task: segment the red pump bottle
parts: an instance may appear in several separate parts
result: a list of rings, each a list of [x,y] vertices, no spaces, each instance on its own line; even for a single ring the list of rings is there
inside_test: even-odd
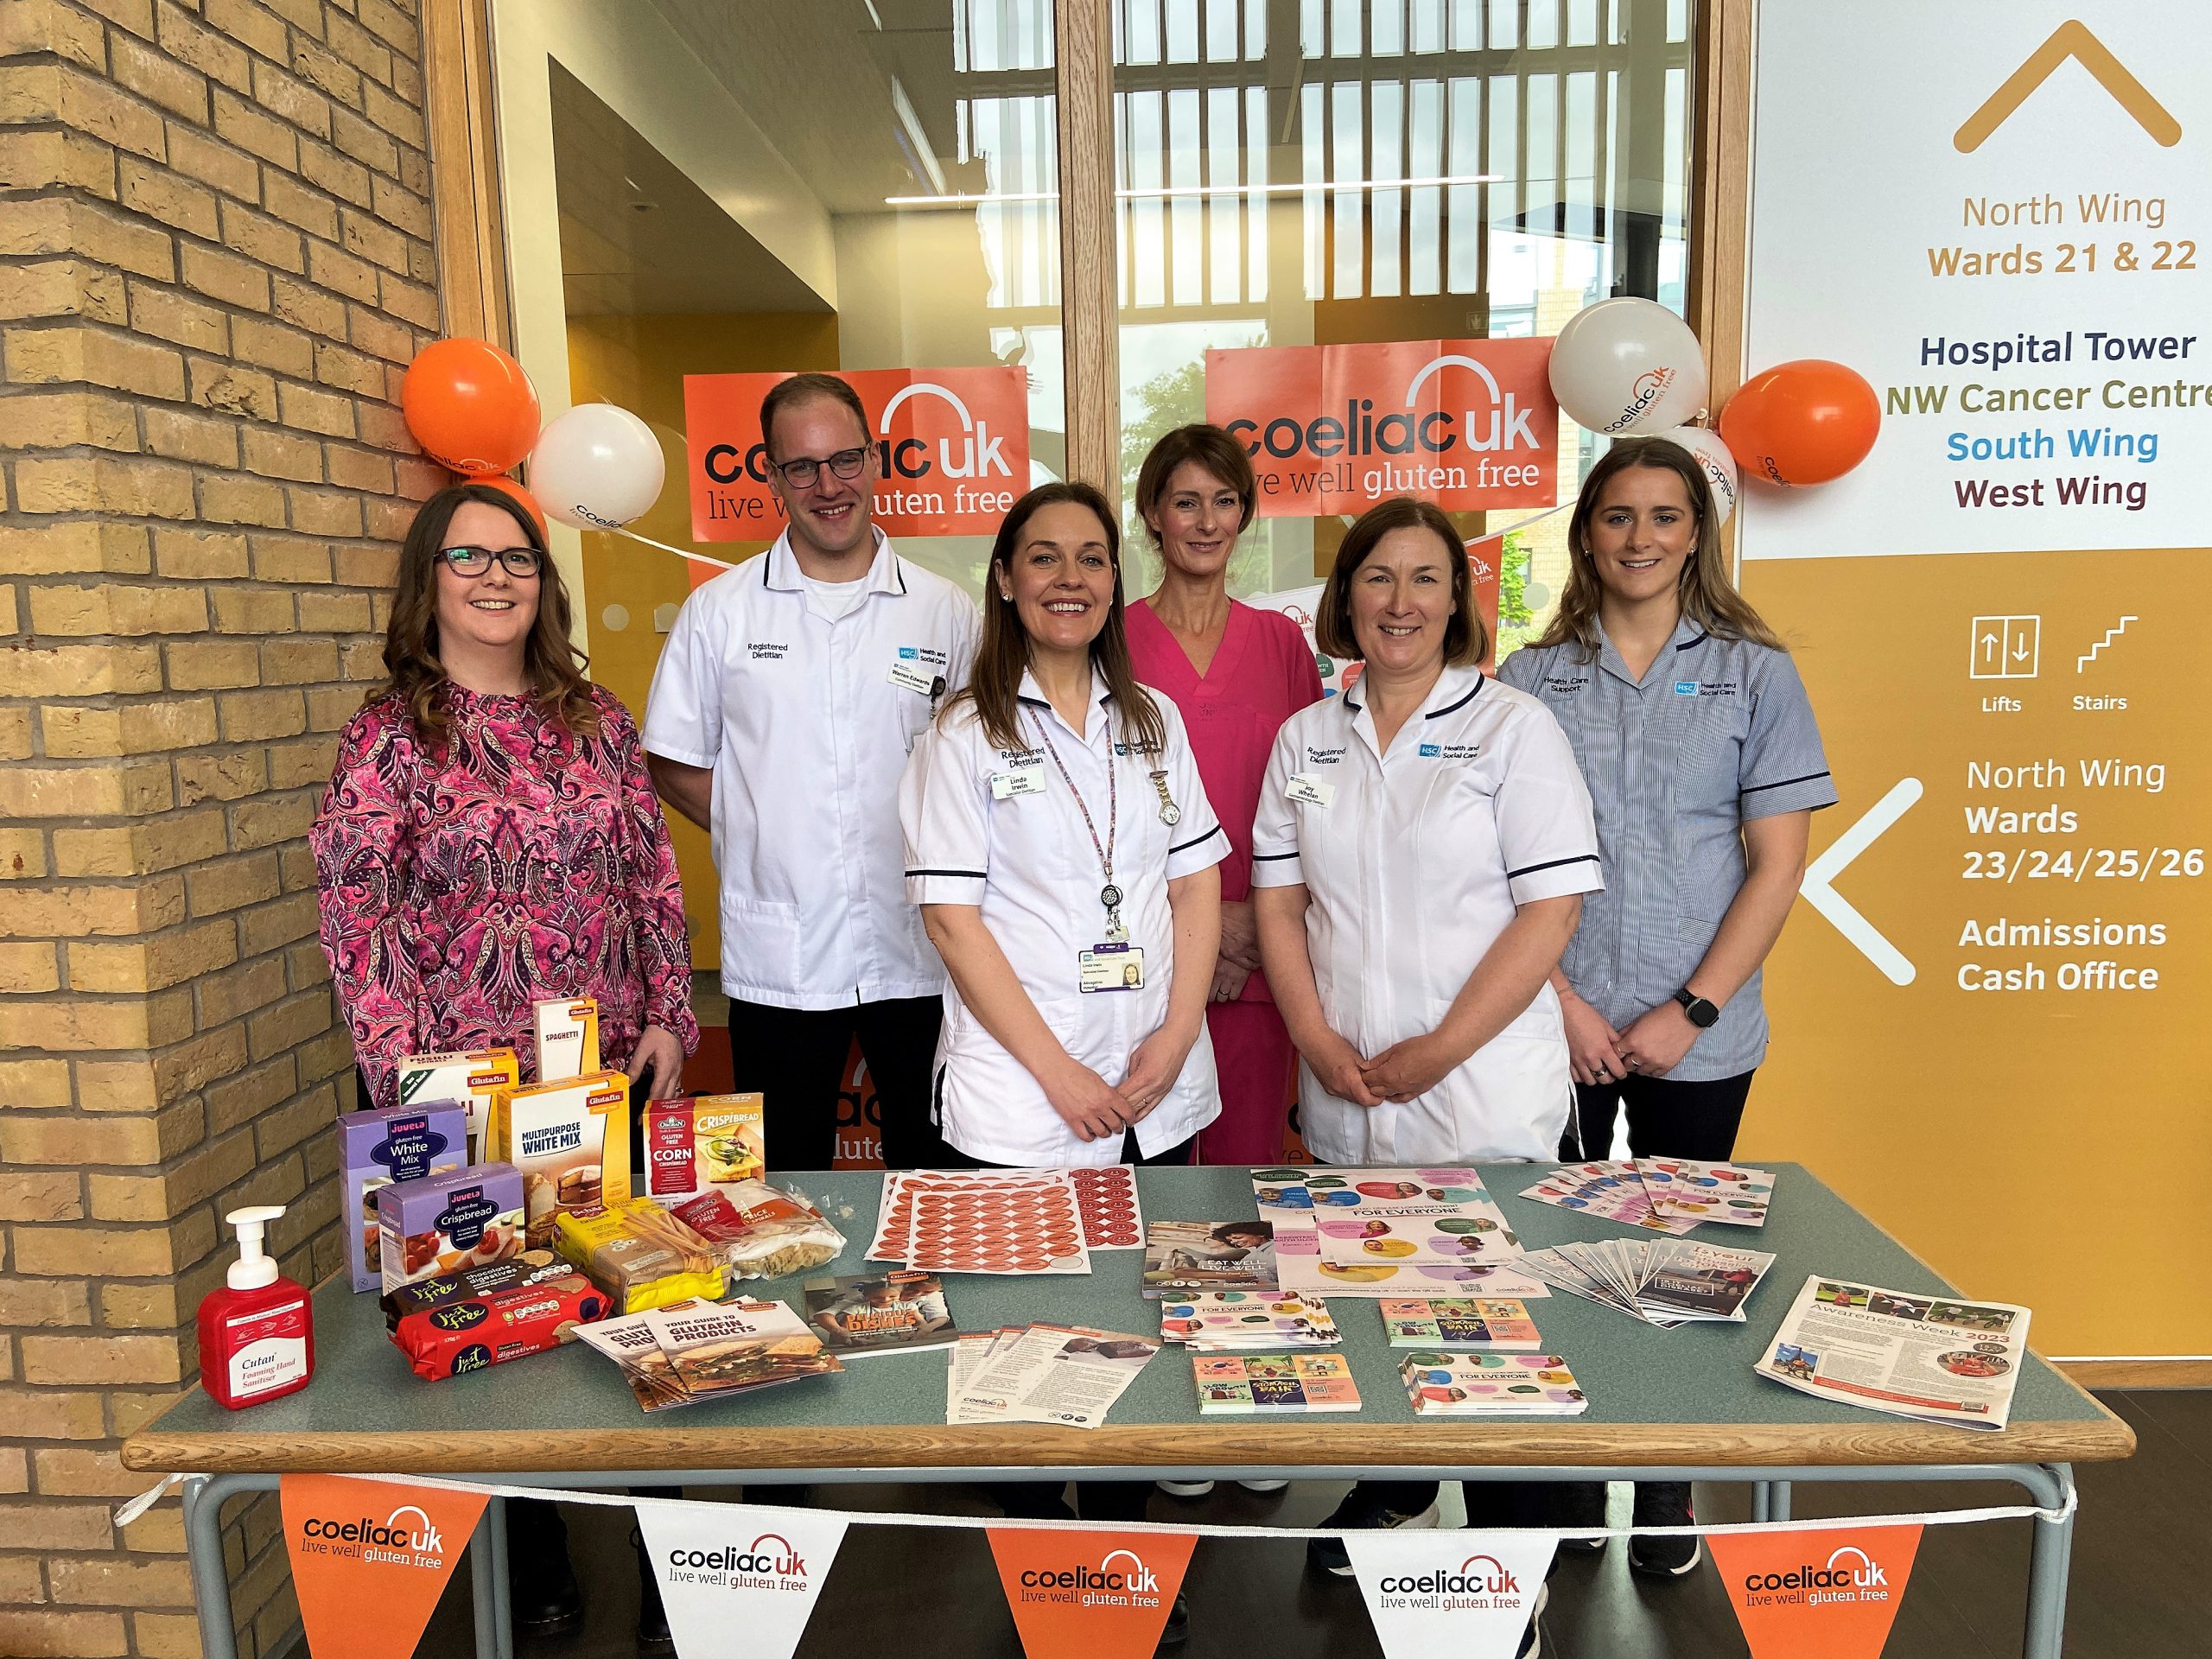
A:
[[[282,1206],[246,1206],[226,1217],[239,1235],[239,1258],[227,1270],[226,1287],[210,1293],[200,1303],[197,1320],[202,1385],[209,1397],[233,1410],[278,1398],[307,1386],[314,1370],[311,1297],[304,1287],[282,1275],[262,1246],[265,1227],[283,1215]]]

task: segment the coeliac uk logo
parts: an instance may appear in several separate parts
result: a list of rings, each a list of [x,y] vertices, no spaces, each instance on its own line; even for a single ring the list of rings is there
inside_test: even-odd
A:
[[[1068,1567],[1029,1567],[1019,1573],[1018,1584],[1022,1598],[1084,1607],[1156,1607],[1162,1601],[1158,1576],[1132,1549],[1118,1548],[1109,1551],[1096,1566],[1082,1565]]]
[[[1513,1611],[1525,1605],[1526,1596],[1519,1576],[1491,1554],[1476,1554],[1465,1558],[1457,1568],[1384,1576],[1376,1588],[1385,1607],[1424,1608],[1443,1611],[1484,1609]]]
[[[1836,1604],[1887,1603],[1895,1593],[1885,1567],[1865,1550],[1853,1545],[1834,1549],[1823,1567],[1807,1562],[1787,1569],[1749,1573],[1742,1580],[1740,1592],[1746,1606],[1800,1605],[1816,1606]]]
[[[310,1516],[300,1526],[302,1552],[361,1560],[443,1570],[447,1549],[442,1531],[423,1510],[413,1505],[401,1505],[379,1523],[367,1515],[348,1519],[326,1516]]]
[[[670,1584],[747,1590],[806,1591],[810,1586],[808,1565],[798,1548],[785,1536],[772,1532],[759,1535],[750,1544],[672,1548],[666,1553],[664,1570]]]

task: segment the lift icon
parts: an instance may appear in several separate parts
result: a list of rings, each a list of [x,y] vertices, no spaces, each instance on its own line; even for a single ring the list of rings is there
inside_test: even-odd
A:
[[[1978,616],[1972,619],[1970,634],[1969,677],[1973,679],[2033,679],[2038,675],[2040,616]]]

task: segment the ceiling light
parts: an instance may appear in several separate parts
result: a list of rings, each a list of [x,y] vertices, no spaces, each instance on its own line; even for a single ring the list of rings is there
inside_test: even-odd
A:
[[[1372,191],[1388,189],[1468,186],[1504,181],[1508,175],[1497,175],[1427,176],[1378,180],[1324,181],[1261,184],[1214,184],[1119,188],[1115,193],[1117,200],[1145,200],[1229,195],[1273,195],[1303,194],[1329,191]],[[994,192],[990,193],[885,197],[885,205],[896,207],[949,208],[981,205],[1056,202],[1062,199],[1059,192]]]

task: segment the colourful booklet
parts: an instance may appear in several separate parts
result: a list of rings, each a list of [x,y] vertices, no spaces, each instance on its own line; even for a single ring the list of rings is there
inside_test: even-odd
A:
[[[1278,1287],[1273,1225],[1265,1221],[1154,1221],[1147,1224],[1142,1288],[1147,1297],[1207,1290],[1274,1291]]]
[[[848,1359],[883,1353],[926,1351],[950,1348],[957,1338],[941,1281],[934,1273],[894,1271],[879,1275],[809,1279],[804,1287],[806,1317],[829,1351]]]
[[[1402,1362],[1402,1375],[1416,1414],[1573,1416],[1586,1411],[1587,1401],[1565,1361],[1558,1356],[1513,1356],[1428,1351],[1411,1354]]]
[[[1277,1355],[1199,1354],[1192,1356],[1201,1414],[1260,1414],[1358,1411],[1362,1403],[1345,1358],[1332,1353],[1298,1353]]]
[[[1384,1299],[1376,1303],[1392,1347],[1540,1352],[1542,1344],[1535,1325],[1521,1300],[1465,1298]]]
[[[1164,1341],[1182,1343],[1194,1351],[1268,1351],[1333,1347],[1342,1340],[1338,1329],[1325,1304],[1317,1299],[1240,1291],[1227,1291],[1164,1297],[1161,1303],[1161,1334]]]

